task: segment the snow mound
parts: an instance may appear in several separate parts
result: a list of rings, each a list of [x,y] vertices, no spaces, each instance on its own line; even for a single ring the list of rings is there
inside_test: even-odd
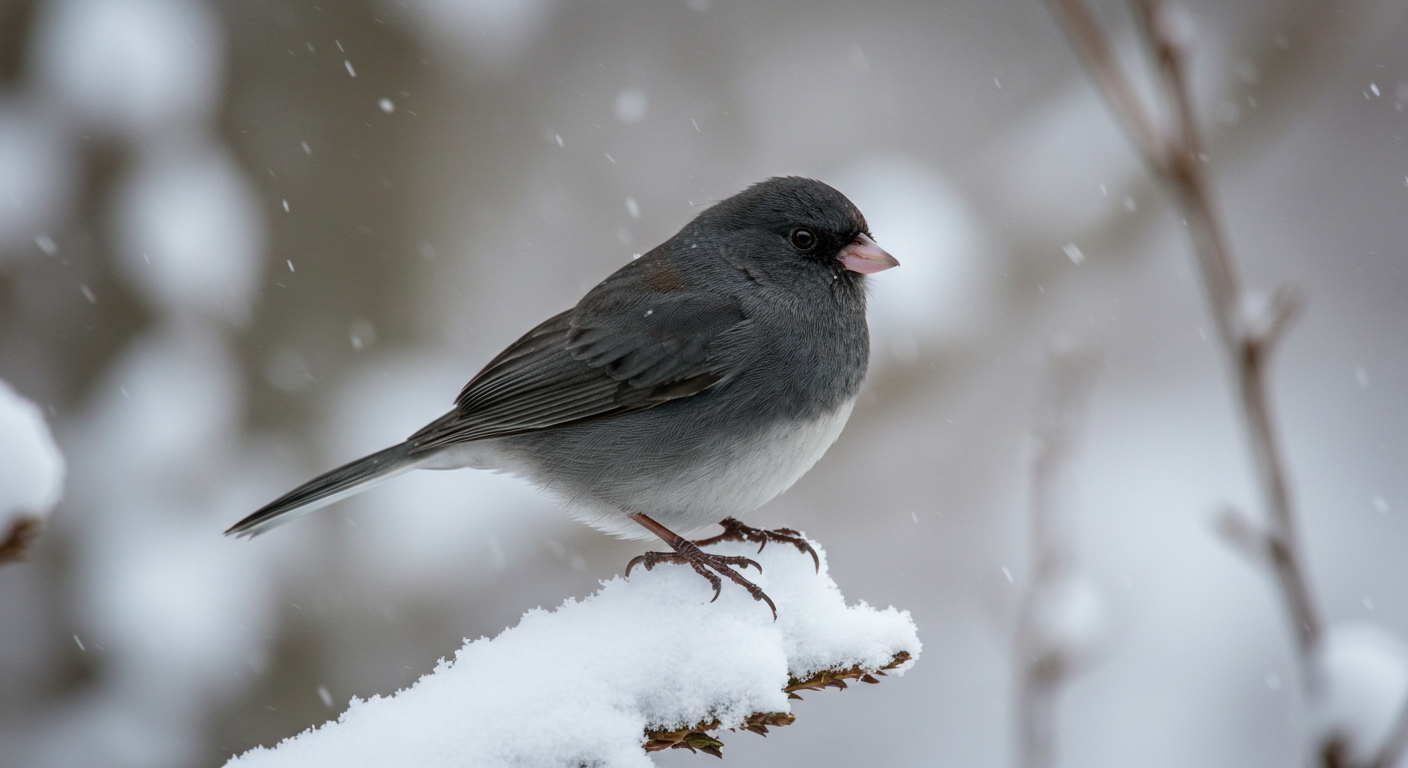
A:
[[[1386,742],[1408,696],[1408,646],[1384,628],[1364,621],[1333,625],[1327,633],[1317,656],[1322,682],[1326,689],[1319,703],[1319,731],[1322,744],[1330,740],[1340,741],[1350,765],[1368,765]]]
[[[835,669],[879,670],[904,652],[910,659],[894,669],[901,674],[919,656],[920,644],[909,612],[848,605],[828,573],[824,551],[813,542],[821,558],[821,572],[814,571],[812,559],[787,545],[772,544],[759,554],[749,544],[719,544],[710,551],[754,557],[765,571],[747,573],[777,603],[778,617],[727,580],[716,603],[707,582],[685,566],[665,565],[606,581],[598,592],[581,601],[569,600],[553,612],[534,608],[496,638],[472,641],[411,687],[387,698],[355,699],[336,721],[304,732],[271,749],[255,748],[226,764],[244,768],[275,766],[466,766],[535,765],[652,766],[643,749],[647,730],[687,728],[717,720],[723,728],[741,726],[752,713],[788,713],[788,680]]]
[[[0,379],[0,562],[21,556],[26,541],[37,532],[38,521],[47,515],[60,498],[65,464],[39,408],[18,394],[4,381]]]

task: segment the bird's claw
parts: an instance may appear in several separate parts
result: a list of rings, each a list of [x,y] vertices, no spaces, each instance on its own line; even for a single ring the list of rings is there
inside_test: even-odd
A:
[[[755,541],[761,543],[757,553],[761,553],[769,541],[777,541],[792,544],[800,551],[811,556],[814,562],[815,569],[819,574],[819,556],[802,535],[794,529],[782,528],[769,530],[750,527],[735,518],[727,518],[719,524],[725,529],[719,535],[694,542],[696,545],[705,546],[726,541]]]
[[[643,565],[648,572],[658,563],[688,564],[698,573],[708,580],[714,591],[710,602],[716,601],[721,593],[722,585],[721,574],[741,586],[756,600],[764,602],[769,606],[776,621],[777,615],[775,603],[757,586],[742,576],[735,568],[743,569],[751,565],[761,573],[763,569],[759,563],[747,557],[719,555],[705,552],[692,542],[682,541],[678,552],[648,552],[634,558],[628,563],[625,574],[628,578],[635,565]]]

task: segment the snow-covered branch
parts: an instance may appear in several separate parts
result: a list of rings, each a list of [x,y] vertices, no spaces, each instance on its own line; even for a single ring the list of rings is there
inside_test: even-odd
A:
[[[776,600],[778,619],[741,590],[726,588],[713,604],[709,585],[687,568],[662,567],[605,582],[599,591],[581,601],[569,600],[552,612],[535,608],[495,638],[474,640],[412,686],[392,696],[353,701],[337,720],[309,730],[270,749],[258,748],[229,761],[233,768],[352,766],[543,765],[650,766],[646,751],[678,746],[718,753],[720,728],[766,733],[767,727],[792,723],[790,703],[798,690],[845,686],[844,679],[876,680],[872,675],[887,669],[901,674],[915,662],[921,647],[908,612],[847,604],[828,572],[825,551],[813,541],[821,559],[820,572],[793,548],[772,546],[759,553],[747,544],[720,544],[709,550],[755,558],[765,569],[754,580]]]
[[[0,563],[21,559],[39,531],[43,520],[60,498],[65,464],[39,408],[15,392],[4,382],[0,380]]]

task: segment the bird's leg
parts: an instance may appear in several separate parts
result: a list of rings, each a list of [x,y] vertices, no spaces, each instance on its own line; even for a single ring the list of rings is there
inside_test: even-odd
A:
[[[741,568],[752,566],[762,571],[761,565],[747,557],[718,555],[702,551],[698,545],[673,532],[643,513],[629,513],[630,518],[661,538],[674,552],[648,552],[631,560],[626,569],[627,578],[635,565],[642,565],[649,571],[658,563],[688,564],[698,573],[709,581],[714,590],[714,596],[711,602],[717,599],[721,591],[720,573],[747,590],[754,599],[768,604],[776,621],[777,613],[775,603],[758,587],[729,566]]]
[[[761,552],[768,542],[773,541],[791,544],[805,554],[809,554],[814,561],[815,568],[819,573],[819,558],[816,552],[797,530],[786,528],[768,530],[751,527],[732,517],[723,520],[720,524],[724,529],[722,533],[711,538],[695,541],[695,545],[706,546],[725,541],[741,541],[756,542],[760,544],[758,552]]]

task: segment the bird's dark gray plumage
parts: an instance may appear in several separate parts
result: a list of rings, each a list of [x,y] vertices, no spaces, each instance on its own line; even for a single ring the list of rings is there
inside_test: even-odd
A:
[[[791,177],[769,179],[709,208],[663,244],[607,277],[571,309],[549,319],[509,346],[462,389],[454,408],[404,442],[315,478],[237,523],[227,533],[253,535],[409,469],[474,467],[501,470],[524,476],[564,498],[578,515],[598,528],[626,537],[650,537],[639,515],[671,530],[686,532],[751,511],[793,484],[835,440],[848,415],[869,363],[863,275],[897,264],[872,242],[861,214],[841,193],[818,181]]]

